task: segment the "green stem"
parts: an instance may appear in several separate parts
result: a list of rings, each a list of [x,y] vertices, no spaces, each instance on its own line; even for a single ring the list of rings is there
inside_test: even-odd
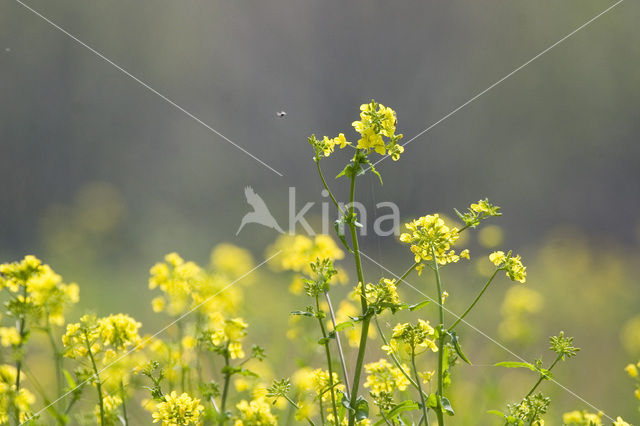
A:
[[[329,308],[336,338],[336,342],[343,373],[347,397],[349,398],[349,389],[350,387],[347,368],[341,343],[339,332],[335,330],[336,322],[334,311],[332,305],[328,292],[325,290],[325,295]],[[345,213],[329,188],[324,177],[318,159],[316,162],[317,170],[323,185],[329,195],[335,206],[343,217]]]
[[[100,424],[103,426],[105,425],[105,417],[104,404],[102,390],[102,385],[101,381],[95,360],[94,356],[91,349],[91,344],[88,337],[86,330],[84,332],[85,342],[96,380],[96,384],[98,395],[100,415]]]
[[[364,280],[357,234],[354,215],[355,182],[356,178],[355,173],[351,176],[350,193],[349,216],[348,224],[349,223],[358,280],[362,285],[361,300],[362,314],[364,318],[362,322],[360,341],[350,399],[350,404],[353,408],[356,404],[365,353],[371,316],[368,313],[368,305],[365,293],[365,284]],[[355,412],[350,410],[349,413],[349,426],[355,425]],[[357,161],[359,150],[357,150],[354,159],[354,170],[358,166]]]
[[[451,331],[461,322],[474,307],[485,292],[500,269],[496,269],[482,289],[471,304],[457,320],[450,326],[448,330]]]
[[[320,311],[319,298],[316,294],[316,307],[318,316],[318,320],[322,335],[325,342],[324,344],[327,361],[328,366],[329,376],[330,395],[332,404],[334,420],[336,426],[339,426],[338,412],[336,403],[334,387],[333,378],[333,372],[331,356],[329,344],[329,340],[323,323],[323,319],[319,316]]]
[[[229,389],[231,374],[229,373],[228,368],[230,366],[230,362],[228,349],[229,343],[227,343],[224,353],[225,364],[224,373],[224,383],[223,392],[221,398],[221,404],[220,408],[221,418],[220,423],[219,421],[220,426],[224,425],[226,418],[225,408]]]
[[[21,372],[23,360],[22,348],[26,334],[26,321],[25,314],[23,311],[20,316],[17,326],[20,340],[14,351],[17,356],[16,363],[16,379],[15,383],[16,393],[20,390],[21,380]],[[14,404],[13,405],[16,424],[20,424],[20,410],[18,406]],[[22,303],[25,304],[27,294],[26,285],[21,286]]]
[[[348,375],[348,371],[342,347],[339,333],[336,329],[336,319],[331,300],[327,291],[324,292],[329,309],[331,319],[333,326],[333,330],[335,334],[336,346],[337,344],[339,359],[341,364],[344,382],[347,393],[347,397],[349,397],[348,391],[350,387]]]
[[[536,389],[540,384],[547,376],[544,374],[540,374],[540,376],[538,380],[527,394],[526,397],[529,397]],[[558,355],[551,365],[547,370],[549,373],[562,358],[562,355]]]
[[[47,408],[47,409],[56,420],[59,425],[65,425],[66,421],[62,415],[58,411],[55,406],[51,404],[46,392],[42,386],[33,374],[23,365],[23,371],[28,380],[32,383],[33,387],[40,396]]]
[[[416,349],[412,348],[411,359],[413,370],[418,388],[422,404],[423,416],[427,425],[428,425],[428,419],[426,403],[420,382],[420,378],[418,372],[415,361],[415,350]]]
[[[323,175],[319,162],[319,160],[316,161],[317,170],[323,185],[325,189],[328,193],[336,208],[337,208],[341,215],[344,215],[344,212],[337,201],[332,192],[329,188]]]
[[[406,278],[421,262],[416,262],[400,277],[398,281],[399,283],[403,282]]]
[[[122,410],[124,422],[124,426],[129,426],[129,425],[126,406],[126,394],[124,384],[122,380],[120,382],[120,389],[122,401]]]
[[[52,332],[51,327],[47,320],[46,332],[53,352],[55,361],[56,381],[56,387],[58,396],[63,394],[63,358],[62,354],[59,350]],[[61,401],[57,404],[59,410],[61,407]]]
[[[444,310],[442,300],[442,287],[436,253],[434,248],[432,246],[432,253],[434,264],[434,269],[436,280],[438,296],[437,297],[439,312],[439,319],[440,321],[438,333],[438,373],[437,396],[438,397],[437,406],[435,410],[439,426],[444,426],[444,419],[441,401],[443,394],[443,379],[444,375],[443,366],[443,357],[445,336],[444,329],[445,331],[444,322]]]

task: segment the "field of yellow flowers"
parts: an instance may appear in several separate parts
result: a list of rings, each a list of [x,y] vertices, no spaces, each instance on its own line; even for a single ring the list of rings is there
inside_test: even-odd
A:
[[[34,255],[0,264],[0,287],[3,291],[0,372],[0,424],[198,425],[209,424],[242,426],[288,424],[337,425],[604,425],[627,426],[640,412],[640,319],[637,308],[637,249],[598,246],[572,230],[557,231],[543,247],[503,248],[504,232],[499,226],[501,208],[484,198],[446,214],[434,211],[409,221],[382,265],[361,250],[358,239],[358,215],[354,207],[358,179],[367,173],[380,177],[372,158],[383,155],[400,162],[404,152],[394,110],[373,101],[361,106],[359,119],[352,124],[360,139],[350,143],[342,132],[336,138],[309,136],[319,185],[327,191],[339,216],[334,235],[282,235],[257,259],[247,250],[225,242],[216,245],[203,265],[171,252],[150,268],[145,300],[134,301],[153,310],[152,326],[142,325],[134,311],[101,316],[82,302],[82,283],[69,283]],[[320,167],[337,149],[353,151],[352,159],[330,185]],[[339,204],[330,186],[343,184],[349,188],[349,204]]]

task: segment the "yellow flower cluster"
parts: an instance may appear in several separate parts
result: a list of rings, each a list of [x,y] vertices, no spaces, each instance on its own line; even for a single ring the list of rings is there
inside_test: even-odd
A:
[[[369,304],[376,306],[381,311],[386,308],[394,311],[398,309],[401,302],[397,290],[396,280],[392,279],[382,278],[378,284],[367,283],[364,287],[366,298]],[[359,283],[355,290],[355,293],[358,297],[362,295],[362,283]]]
[[[162,426],[186,426],[192,424],[198,425],[200,422],[199,417],[204,408],[200,403],[201,400],[193,398],[186,393],[179,395],[174,391],[169,394],[164,396],[164,401],[160,402],[156,405],[155,410],[152,414],[154,424],[160,421]]]
[[[414,256],[415,262],[419,262],[433,259],[433,252],[435,251],[437,262],[442,265],[458,262],[462,258],[469,259],[469,250],[464,250],[458,254],[452,249],[452,245],[459,239],[459,233],[457,228],[447,226],[442,218],[438,214],[434,214],[418,218],[404,225],[410,231],[400,235],[400,241],[406,243],[411,244],[410,248]]]
[[[334,150],[335,146],[339,146],[341,149],[346,147],[347,145],[351,145],[351,143],[347,141],[345,135],[341,132],[337,137],[331,138],[324,136],[322,140],[318,140],[313,134],[308,138],[308,142],[313,146],[316,152],[316,161],[318,161],[320,157],[329,157]]]
[[[312,273],[309,264],[319,259],[325,259],[338,260],[344,258],[344,252],[341,250],[330,236],[322,234],[316,235],[313,239],[302,235],[290,235],[286,234],[279,237],[274,244],[269,247],[266,254],[268,258],[273,256],[280,251],[279,255],[270,260],[270,266],[274,269],[279,271],[286,270],[298,272],[302,272],[308,275]]]
[[[395,162],[398,160],[400,155],[404,152],[404,147],[397,142],[402,138],[402,134],[395,135],[397,121],[396,114],[394,110],[372,100],[370,103],[361,105],[360,120],[351,123],[355,130],[359,133],[361,137],[358,141],[357,148],[363,150],[368,154],[372,150],[382,155],[389,154]],[[385,142],[384,137],[389,139]]]
[[[526,283],[526,268],[522,263],[520,255],[512,256],[510,252],[506,254],[502,251],[496,251],[489,255],[489,260],[501,270],[504,270],[507,276],[514,281],[518,281],[522,283]]]
[[[387,354],[396,353],[405,358],[409,358],[413,354],[419,354],[430,348],[434,352],[438,352],[438,348],[434,341],[435,331],[430,325],[428,321],[419,319],[417,324],[415,325],[409,323],[399,324],[394,327],[392,336],[388,346],[381,347]]]
[[[0,290],[5,288],[12,293],[18,293],[18,299],[29,307],[29,320],[42,327],[48,327],[49,324],[60,325],[64,324],[64,310],[79,301],[79,290],[77,284],[64,284],[60,276],[53,271],[49,265],[43,264],[35,256],[29,255],[19,262],[0,264]]]
[[[269,426],[278,424],[277,419],[271,412],[271,404],[265,401],[265,399],[261,397],[248,402],[244,400],[237,404],[236,406],[239,411],[239,416],[235,421],[234,426]]]
[[[636,399],[640,400],[640,375],[639,371],[640,367],[640,361],[636,364],[629,364],[625,367],[625,371],[630,377],[636,381],[636,388],[634,394]]]
[[[600,412],[596,414],[585,411],[586,410],[578,411],[577,410],[569,412],[563,414],[563,425],[570,426],[603,426],[602,420],[603,414],[604,413]]]
[[[331,397],[331,392],[342,391],[344,390],[344,385],[338,384],[340,381],[336,372],[333,372],[332,379],[334,386],[333,390],[330,391],[331,388],[329,376],[329,372],[322,369],[315,369],[310,372],[311,378],[311,386],[317,397],[323,401],[328,401]]]
[[[62,341],[65,348],[64,356],[74,359],[81,358],[89,355],[89,348],[94,356],[99,353],[104,352],[106,357],[112,357],[114,352],[120,352],[132,347],[140,346],[141,339],[138,333],[141,324],[126,314],[117,314],[98,319],[88,315],[83,316],[79,323],[72,323],[67,325],[66,333],[62,337]]]
[[[113,395],[107,395],[103,397],[103,404],[105,419],[105,424],[110,426],[114,426],[119,423],[118,414],[118,408],[122,405],[123,401],[119,396]],[[100,406],[96,405],[94,408],[94,416],[96,419],[96,424],[100,424],[101,415]]]
[[[386,359],[380,359],[379,361],[370,363],[365,365],[365,369],[367,376],[364,386],[366,388],[370,388],[371,392],[375,394],[378,394],[382,392],[391,393],[396,389],[403,391],[406,389],[410,382],[397,367],[391,364]],[[409,369],[405,367],[405,372]]]
[[[211,336],[211,343],[217,346],[228,345],[229,356],[233,359],[244,358],[245,354],[243,350],[241,341],[247,334],[246,330],[249,325],[241,318],[235,318],[233,319],[228,319],[224,321],[224,326],[215,330]]]
[[[30,412],[31,406],[35,401],[35,397],[26,388],[21,388],[18,392],[15,385],[17,372],[15,368],[10,365],[4,364],[0,366],[0,424],[9,424],[10,412],[11,408],[17,408],[20,413],[20,422],[24,422],[30,417],[28,413]]]
[[[159,288],[164,294],[156,298],[151,302],[155,312],[165,311],[170,315],[175,316],[187,310],[191,305],[194,290],[201,288],[206,278],[205,272],[195,263],[186,261],[176,253],[171,253],[165,256],[165,262],[161,262],[154,265],[150,270],[149,289]]]

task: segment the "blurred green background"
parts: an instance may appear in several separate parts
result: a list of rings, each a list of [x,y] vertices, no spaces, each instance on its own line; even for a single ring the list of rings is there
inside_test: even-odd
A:
[[[29,1],[29,5],[284,174],[279,177],[14,1],[6,0],[0,6],[0,261],[11,261],[33,252],[66,278],[81,284],[81,308],[103,313],[123,311],[140,317],[149,333],[163,323],[151,313],[147,286],[148,268],[170,250],[205,264],[213,246],[224,241],[250,249],[258,261],[277,234],[272,230],[251,224],[235,237],[240,218],[248,211],[243,190],[251,185],[265,200],[283,227],[288,214],[288,186],[296,186],[298,209],[307,201],[317,201],[309,216],[320,216],[320,187],[305,138],[312,133],[356,137],[349,124],[357,118],[359,104],[373,98],[395,109],[406,141],[612,4],[594,0],[447,2],[301,2],[143,1],[133,2]],[[505,293],[512,283],[500,282],[471,318],[479,328],[530,360],[546,352],[546,335],[565,329],[583,349],[576,360],[558,369],[556,379],[610,414],[638,421],[637,402],[623,366],[640,358],[640,297],[638,291],[640,224],[640,117],[640,62],[639,3],[627,0],[410,144],[398,164],[387,159],[378,166],[385,185],[368,176],[357,195],[370,208],[380,201],[396,201],[404,218],[463,207],[484,196],[503,207],[501,246],[521,252],[531,274],[526,285],[540,296],[527,295],[522,322],[527,329],[512,333],[500,328]],[[292,345],[284,337],[287,312],[307,302],[286,294],[289,278],[266,272],[246,296],[263,307],[245,314],[274,356],[285,357]],[[472,418],[456,417],[455,424],[470,424],[475,415],[519,397],[532,378],[512,371],[462,366],[458,373],[466,382],[456,400],[460,413],[468,403]],[[362,249],[398,274],[411,260],[396,239],[367,236]],[[450,278],[451,309],[460,312],[482,282],[474,263]],[[464,330],[471,358],[480,366],[511,358],[472,330]],[[587,406],[552,384],[545,385],[554,398],[553,414]],[[327,176],[335,176],[348,158],[339,154],[325,165]],[[492,244],[477,244],[475,234],[469,241],[479,258]],[[367,274],[373,281],[382,271],[369,262]],[[341,200],[347,195],[337,182],[331,182]],[[429,279],[415,280],[429,290]],[[420,297],[405,291],[407,300]]]

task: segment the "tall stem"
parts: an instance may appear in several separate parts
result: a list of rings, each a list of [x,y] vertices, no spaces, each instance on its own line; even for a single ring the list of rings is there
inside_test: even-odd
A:
[[[335,328],[336,326],[336,321],[334,312],[328,292],[325,292],[325,296],[328,304],[334,329],[339,356],[343,372],[345,388],[347,396],[349,399],[350,388],[348,372],[341,343],[340,334]],[[323,185],[341,216],[344,216],[345,213],[328,186],[324,177],[318,159],[316,162],[317,170]]]
[[[221,404],[220,411],[221,415],[220,426],[224,425],[226,418],[225,408],[229,389],[231,375],[227,368],[230,366],[230,361],[228,349],[229,343],[227,343],[224,353],[225,364],[224,373],[224,383],[223,392],[221,398]]]
[[[438,332],[438,366],[437,403],[436,414],[439,426],[444,426],[444,419],[441,400],[443,396],[443,380],[444,376],[443,365],[443,357],[445,336],[444,332],[445,328],[444,323],[444,310],[442,300],[442,288],[438,264],[435,250],[432,246],[432,253],[438,294],[436,300],[438,300],[439,314],[439,318],[440,322]]]
[[[122,401],[122,409],[124,424],[124,426],[129,426],[129,425],[126,406],[126,394],[124,384],[122,380],[120,382],[120,390]]]
[[[102,390],[102,385],[98,370],[92,350],[90,340],[85,330],[84,332],[85,342],[94,373],[98,395],[100,415],[100,422],[101,426],[105,426],[105,414],[103,397]]]
[[[47,320],[46,328],[46,332],[54,355],[56,376],[56,382],[57,396],[62,395],[63,391],[63,383],[62,385],[63,375],[62,371],[63,369],[63,357],[55,341],[52,330],[51,331],[51,326]],[[59,410],[62,406],[61,401],[57,404]]]
[[[348,371],[346,364],[342,347],[339,333],[336,329],[336,319],[331,300],[327,291],[324,292],[329,309],[330,315],[334,330],[336,343],[338,350],[339,359],[341,364],[344,380],[345,388],[347,392],[347,397],[349,397],[349,390],[350,386],[349,382]]]
[[[457,324],[461,322],[474,307],[487,289],[496,275],[499,270],[500,269],[496,269],[482,289],[471,304],[457,320],[450,326],[448,330],[451,331],[457,326]]]
[[[412,348],[411,356],[411,360],[416,382],[420,396],[422,406],[423,416],[427,425],[429,424],[428,419],[426,403],[425,399],[420,382],[420,378],[418,372],[415,361],[415,350],[416,349]]]
[[[355,184],[356,176],[354,172],[351,177],[349,214],[349,218],[348,222],[350,229],[358,281],[362,285],[361,300],[362,314],[364,317],[361,328],[361,335],[350,399],[350,403],[351,407],[355,407],[358,393],[366,348],[369,327],[371,316],[368,312],[368,306],[365,293],[365,286],[362,268],[357,232],[355,223],[354,212]],[[355,412],[349,409],[349,426],[355,425]],[[354,163],[357,167],[357,161],[359,150],[354,157]]]
[[[329,342],[322,318],[318,315],[318,320],[322,335],[325,342],[324,344],[328,367],[329,377],[329,389],[332,405],[334,421],[336,426],[339,426],[338,412],[336,403],[333,376],[333,370]],[[319,298],[316,294],[316,308],[319,315],[320,309]],[[322,394],[319,398],[322,399]]]

